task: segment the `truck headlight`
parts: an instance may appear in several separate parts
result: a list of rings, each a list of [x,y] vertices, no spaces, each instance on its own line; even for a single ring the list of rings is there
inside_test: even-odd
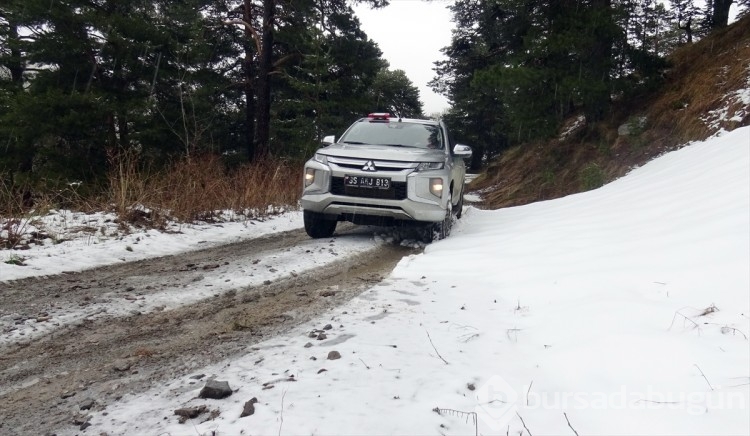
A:
[[[306,168],[305,171],[304,180],[304,184],[305,188],[306,188],[313,184],[315,180],[315,169],[311,168]]]
[[[416,171],[438,170],[443,169],[444,167],[444,162],[422,162],[417,166]]]
[[[443,186],[443,182],[442,178],[430,178],[429,183],[429,189],[432,194],[438,197],[442,198]]]
[[[320,163],[324,165],[327,165],[327,156],[323,154],[317,153],[315,153],[313,158],[315,161]]]

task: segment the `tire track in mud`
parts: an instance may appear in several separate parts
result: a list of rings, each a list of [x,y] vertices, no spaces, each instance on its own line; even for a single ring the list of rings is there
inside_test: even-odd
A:
[[[373,244],[368,248],[346,256],[331,256],[327,261],[304,273],[287,274],[260,284],[229,287],[190,304],[146,312],[134,311],[123,316],[92,316],[37,337],[4,345],[0,357],[0,434],[45,434],[80,423],[86,412],[80,410],[80,403],[92,401],[95,410],[117,401],[124,395],[143,391],[161,382],[189,374],[194,370],[245,351],[257,343],[301,324],[357,295],[385,277],[402,257],[419,251],[392,244]],[[0,304],[2,316],[35,316],[56,305],[62,308],[95,303],[100,296],[121,289],[134,294],[134,282],[148,284],[138,289],[138,298],[147,299],[163,291],[165,283],[175,289],[193,283],[196,277],[232,264],[260,264],[266,255],[301,248],[305,251],[336,250],[337,241],[348,238],[372,238],[372,232],[368,234],[342,225],[338,237],[313,242],[300,230],[182,254],[49,277],[0,283]]]

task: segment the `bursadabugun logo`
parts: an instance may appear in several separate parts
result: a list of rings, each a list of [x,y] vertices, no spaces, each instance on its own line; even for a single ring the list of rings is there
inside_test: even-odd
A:
[[[630,411],[645,410],[679,410],[691,416],[703,415],[712,410],[735,410],[747,412],[750,401],[750,393],[749,389],[720,391],[715,389],[700,391],[666,391],[650,386],[640,386],[638,390],[623,384],[616,389],[597,391],[577,391],[531,390],[531,385],[521,386],[519,391],[514,390],[501,376],[495,375],[477,388],[475,410],[478,420],[495,432],[506,432],[510,423],[519,413],[519,417],[532,410],[553,412],[557,416],[561,413],[574,410],[594,412],[600,410]],[[525,392],[523,399],[519,399],[518,392]]]
[[[518,396],[516,391],[499,375],[495,375],[488,380],[476,390],[476,394],[477,404],[475,408],[477,418],[489,426],[493,431],[500,431],[512,419],[516,412]]]

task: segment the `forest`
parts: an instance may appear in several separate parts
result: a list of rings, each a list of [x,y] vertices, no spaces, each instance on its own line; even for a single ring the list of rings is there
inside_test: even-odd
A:
[[[388,0],[186,0],[175,2],[160,0],[4,0],[0,9],[0,180],[7,191],[47,190],[76,185],[93,190],[112,182],[111,170],[121,168],[124,156],[153,172],[186,158],[219,159],[224,169],[270,159],[296,163],[311,155],[323,135],[341,131],[355,119],[375,110],[411,117],[424,116],[417,89],[402,70],[392,70],[377,46],[362,30],[351,6],[362,2],[373,8],[388,7]],[[452,106],[443,115],[460,141],[474,146],[473,171],[511,146],[553,135],[571,114],[584,114],[589,124],[607,118],[615,107],[658,88],[669,67],[666,57],[677,47],[694,42],[729,23],[731,8],[746,13],[750,0],[678,1],[622,0],[457,0],[449,3],[455,28],[443,60],[436,60],[432,88],[448,97]]]

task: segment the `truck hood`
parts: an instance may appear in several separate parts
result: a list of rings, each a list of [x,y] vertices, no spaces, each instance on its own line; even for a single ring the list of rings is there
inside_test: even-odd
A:
[[[446,157],[444,150],[438,150],[419,148],[401,147],[378,145],[358,145],[337,143],[319,149],[317,153],[333,157],[338,157],[381,160],[409,162],[442,162]]]

